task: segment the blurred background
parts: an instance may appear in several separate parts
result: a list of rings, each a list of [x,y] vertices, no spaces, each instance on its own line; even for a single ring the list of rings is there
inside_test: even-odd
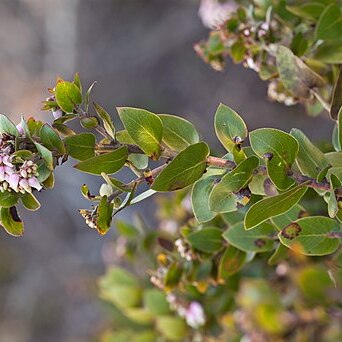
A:
[[[198,58],[193,50],[193,44],[206,37],[207,33],[198,16],[198,1],[186,0],[57,0],[0,0],[0,112],[8,115],[17,123],[21,114],[52,121],[50,113],[40,111],[41,103],[48,95],[47,88],[53,85],[56,75],[71,80],[75,71],[79,71],[85,89],[94,81],[98,81],[92,97],[115,117],[115,106],[132,106],[145,108],[157,113],[177,114],[190,120],[195,124],[203,139],[210,143],[214,152],[224,152],[214,136],[213,115],[219,102],[224,102],[242,115],[250,129],[266,126],[288,130],[295,125],[311,136],[316,143],[327,139],[331,136],[332,125],[326,113],[317,118],[308,118],[300,106],[289,108],[268,101],[266,85],[258,80],[257,74],[240,66],[229,64],[224,72],[215,72]],[[90,341],[107,324],[106,311],[96,296],[96,277],[103,274],[114,232],[102,237],[86,227],[76,209],[90,206],[82,197],[79,190],[80,184],[87,183],[95,192],[102,181],[74,171],[70,160],[67,166],[56,170],[56,190],[39,194],[42,209],[34,213],[21,212],[27,228],[23,238],[13,238],[0,230],[0,340],[8,342],[35,341]],[[121,214],[120,219],[130,220],[135,210],[141,212],[148,224],[153,225],[154,209],[151,200]]]

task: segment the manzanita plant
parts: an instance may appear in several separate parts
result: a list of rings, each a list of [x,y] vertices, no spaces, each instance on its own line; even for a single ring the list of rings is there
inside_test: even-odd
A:
[[[195,49],[200,56],[216,70],[223,70],[227,55],[231,58],[234,63],[241,63],[246,67],[256,71],[262,80],[268,81],[268,95],[270,99],[289,105],[293,105],[299,102],[304,104],[309,115],[318,115],[324,109],[330,109],[329,103],[334,93],[339,90],[333,87],[336,82],[339,66],[342,62],[342,5],[340,1],[332,0],[316,0],[304,1],[300,0],[286,1],[233,1],[203,0],[200,12],[204,23],[212,29],[208,39],[195,45]],[[331,109],[332,115],[336,120],[341,102],[334,103]]]
[[[165,339],[180,340],[187,337],[227,334],[227,324],[235,325],[234,321],[223,323],[237,306],[260,327],[239,327],[254,334],[256,328],[264,336],[284,336],[296,325],[304,324],[305,314],[298,318],[292,309],[294,297],[287,304],[280,301],[280,289],[270,290],[270,273],[259,265],[278,265],[278,277],[285,275],[304,277],[300,282],[291,277],[288,284],[306,288],[308,279],[323,277],[324,284],[317,290],[318,295],[325,298],[325,291],[341,284],[342,160],[342,109],[338,113],[333,138],[334,151],[322,152],[301,130],[293,129],[288,133],[272,128],[262,128],[249,132],[244,121],[234,110],[223,104],[219,105],[214,117],[215,133],[227,152],[222,156],[213,156],[208,145],[202,141],[192,122],[173,115],[153,113],[144,109],[121,107],[116,109],[124,129],[117,129],[110,114],[98,104],[89,105],[92,85],[84,96],[78,73],[72,83],[58,78],[49,98],[44,103],[44,109],[52,111],[54,119],[51,125],[31,118],[23,118],[17,126],[4,115],[0,117],[1,150],[0,183],[1,224],[10,235],[19,236],[23,234],[23,223],[18,216],[17,205],[21,204],[29,210],[38,210],[40,205],[36,197],[39,192],[54,187],[53,170],[71,157],[77,160],[75,168],[79,171],[102,177],[104,181],[97,194],[92,194],[86,185],[81,186],[81,194],[93,203],[91,208],[79,210],[88,226],[105,235],[109,231],[113,217],[122,210],[159,192],[179,192],[177,199],[170,201],[168,219],[173,215],[174,227],[172,233],[161,230],[151,232],[122,223],[118,225],[118,232],[129,240],[138,254],[144,251],[158,257],[150,265],[151,282],[165,293],[148,289],[148,294],[142,295],[143,286],[123,270],[113,269],[100,283],[102,296],[116,305],[126,317],[143,325],[154,326]],[[131,170],[135,177],[126,184],[112,175],[123,169]],[[261,280],[239,282],[241,272],[246,272],[250,277],[259,266],[259,276],[265,272]],[[301,258],[327,255],[324,269],[321,261],[304,266]],[[336,316],[327,314],[328,324],[323,320],[322,336],[335,327]],[[319,313],[315,316],[303,292],[305,302],[312,317],[311,323],[321,320]],[[78,120],[83,132],[77,133],[66,124]],[[342,95],[337,91],[331,103],[338,104]],[[281,263],[292,257],[286,265],[294,264],[293,272]],[[336,304],[330,294],[326,293],[328,303]],[[337,80],[336,89],[341,89],[342,75]],[[254,288],[256,297],[246,294]],[[280,322],[281,317],[287,317],[288,321]],[[326,211],[320,204],[326,201]],[[271,290],[273,299],[267,299]]]

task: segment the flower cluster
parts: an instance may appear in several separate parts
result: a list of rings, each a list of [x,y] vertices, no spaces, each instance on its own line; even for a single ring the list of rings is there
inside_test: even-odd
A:
[[[175,244],[180,255],[180,256],[188,261],[190,261],[194,259],[194,256],[190,245],[184,240],[180,238],[175,241]]]
[[[171,309],[177,312],[180,317],[184,318],[187,324],[194,329],[197,329],[205,324],[206,320],[205,314],[202,305],[198,302],[194,301],[189,304],[181,303],[174,294],[170,293],[167,296],[167,300],[169,304]]]
[[[0,139],[0,189],[1,192],[7,191],[11,192],[12,191],[19,192],[23,194],[28,193],[32,193],[32,188],[37,189],[39,192],[42,188],[42,187],[37,178],[38,174],[37,170],[38,166],[33,161],[29,160],[23,161],[25,162],[16,165],[13,161],[14,158],[12,154],[13,150],[12,145],[8,143],[7,137],[2,136]]]

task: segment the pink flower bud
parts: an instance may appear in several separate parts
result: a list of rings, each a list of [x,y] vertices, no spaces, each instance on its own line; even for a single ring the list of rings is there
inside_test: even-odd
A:
[[[24,131],[23,127],[21,123],[20,122],[17,126],[16,124],[16,127],[19,133],[19,135],[24,135]]]
[[[11,174],[8,181],[9,185],[13,190],[18,191],[19,179],[19,175],[15,173],[14,173],[12,174]]]
[[[33,176],[34,177],[29,178],[28,181],[29,185],[34,188],[38,190],[39,192],[42,188],[42,187],[37,178]]]
[[[33,192],[32,191],[32,190],[27,179],[21,179],[19,183],[19,184],[23,189],[29,193]]]
[[[0,182],[4,181],[5,179],[5,168],[2,166],[0,166]]]
[[[13,167],[7,166],[5,166],[4,169],[5,169],[5,173],[8,175],[12,175],[15,171],[14,171]]]
[[[6,155],[7,156],[4,156],[2,161],[3,163],[4,164],[10,167],[13,167],[13,165],[10,160],[10,157]]]
[[[20,174],[23,178],[27,178],[27,171],[24,169],[23,168],[20,172]]]

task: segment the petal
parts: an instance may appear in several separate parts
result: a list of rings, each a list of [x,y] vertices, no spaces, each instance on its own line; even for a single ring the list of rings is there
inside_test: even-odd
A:
[[[15,173],[11,175],[10,176],[8,182],[11,188],[16,191],[18,190],[19,179],[19,175]]]
[[[29,185],[34,188],[38,190],[39,192],[42,188],[42,186],[39,182],[37,178],[33,176],[34,177],[29,178],[28,181]]]
[[[5,168],[2,166],[0,166],[0,180],[1,182],[5,180]]]

